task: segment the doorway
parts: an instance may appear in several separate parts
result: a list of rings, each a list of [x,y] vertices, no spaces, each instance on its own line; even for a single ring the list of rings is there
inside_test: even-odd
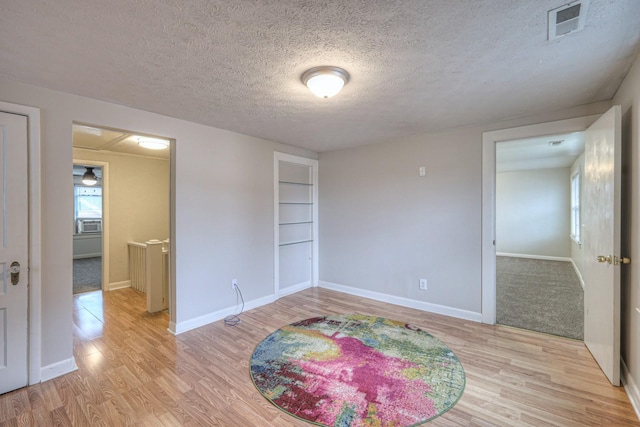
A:
[[[579,233],[580,172],[584,167],[584,132],[573,132],[498,142],[495,144],[496,158],[496,322],[504,325],[582,340],[584,315],[583,289],[575,260],[580,261],[581,244]],[[578,186],[572,186],[574,179]]]
[[[96,173],[97,183],[92,188],[102,187],[99,190],[75,190],[79,193],[92,192],[94,197],[100,196],[102,201],[102,213],[100,222],[96,212],[91,212],[86,221],[81,218],[75,219],[75,232],[88,226],[91,231],[77,234],[91,235],[97,241],[97,228],[101,229],[102,291],[113,291],[132,287],[131,267],[129,249],[131,243],[143,245],[151,241],[165,241],[169,247],[170,225],[170,151],[171,143],[169,139],[87,124],[73,124],[73,157],[79,166],[77,174],[86,174],[88,166],[93,168],[90,172]],[[166,264],[166,287],[171,288],[170,267],[171,260],[167,249]],[[170,306],[171,292],[167,292],[166,308]],[[148,295],[146,288],[137,289]],[[144,311],[148,307],[139,307]]]
[[[73,294],[102,290],[103,276],[103,198],[104,170],[108,167],[107,163],[78,160],[74,160],[73,171],[74,210],[73,227]]]
[[[549,135],[582,132],[598,119],[600,115],[588,116],[488,132],[483,133],[482,163],[483,167],[482,192],[482,308],[482,323],[496,324],[496,225],[495,221],[496,215],[496,144],[502,141],[506,141],[537,137],[541,135]]]

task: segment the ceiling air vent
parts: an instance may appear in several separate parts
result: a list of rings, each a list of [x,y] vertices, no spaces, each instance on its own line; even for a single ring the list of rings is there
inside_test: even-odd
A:
[[[582,30],[585,24],[585,19],[587,14],[588,4],[588,0],[577,0],[569,3],[557,8],[548,11],[548,41],[565,35]]]

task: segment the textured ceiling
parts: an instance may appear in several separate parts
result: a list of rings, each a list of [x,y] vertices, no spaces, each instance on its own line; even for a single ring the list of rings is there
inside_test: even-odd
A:
[[[571,167],[575,161],[585,150],[584,131],[564,134],[542,136],[517,140],[500,142],[496,144],[496,172],[507,172],[512,171]]]
[[[0,77],[109,101],[288,144],[321,151],[367,144],[406,136],[537,113],[611,98],[634,60],[640,33],[640,0],[590,0],[585,30],[547,42],[547,11],[564,4],[566,0],[387,0],[301,1],[279,0],[186,0],[182,1],[152,0],[3,0],[0,5]],[[320,65],[335,65],[347,69],[352,79],[339,96],[326,100],[314,97],[298,80],[305,69]]]

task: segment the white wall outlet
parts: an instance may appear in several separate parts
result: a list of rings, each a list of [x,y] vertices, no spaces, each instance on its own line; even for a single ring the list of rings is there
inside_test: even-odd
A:
[[[419,176],[423,177],[426,176],[426,167],[424,166],[420,166],[419,169]]]
[[[238,284],[238,280],[236,279],[232,279],[232,290],[235,290]]]
[[[427,279],[419,279],[419,286],[421,290],[427,290]]]

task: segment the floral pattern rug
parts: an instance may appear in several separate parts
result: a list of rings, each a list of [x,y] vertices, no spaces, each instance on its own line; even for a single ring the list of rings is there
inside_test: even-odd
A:
[[[441,341],[423,330],[408,324],[383,318],[356,314],[312,318],[297,322],[273,332],[256,347],[251,360],[251,376],[256,387],[262,395],[280,409],[296,417],[321,426],[360,427],[400,427],[417,426],[437,417],[453,407],[461,396],[465,387],[465,376],[463,368],[455,354]]]

